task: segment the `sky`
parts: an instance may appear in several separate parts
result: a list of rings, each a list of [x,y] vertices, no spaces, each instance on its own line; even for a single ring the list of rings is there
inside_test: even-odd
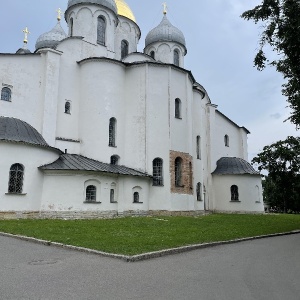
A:
[[[253,60],[259,46],[258,39],[262,29],[261,25],[256,25],[251,21],[246,21],[239,17],[245,11],[251,9],[260,4],[261,0],[238,1],[234,0],[194,0],[182,1],[166,0],[168,7],[168,18],[174,26],[178,27],[185,35],[188,53],[185,58],[185,69],[191,70],[197,82],[204,86],[207,91],[212,103],[217,105],[219,110],[240,126],[246,127],[251,133],[248,137],[248,143],[249,161],[262,150],[264,146],[285,138],[289,135],[299,136],[299,131],[296,131],[295,126],[288,121],[284,122],[289,116],[286,99],[281,95],[281,86],[285,79],[273,68],[269,67],[261,73],[253,65]],[[13,53],[22,46],[24,36],[22,30],[27,26],[30,32],[28,47],[33,52],[36,39],[43,33],[51,30],[56,24],[56,12],[59,7],[64,11],[67,6],[67,0],[20,0],[6,1],[2,0],[0,6],[0,53]],[[143,52],[145,38],[148,32],[159,24],[163,15],[162,0],[141,1],[135,0],[125,0],[133,11],[142,34],[138,47],[138,51]],[[67,25],[62,19],[62,25],[67,33]]]

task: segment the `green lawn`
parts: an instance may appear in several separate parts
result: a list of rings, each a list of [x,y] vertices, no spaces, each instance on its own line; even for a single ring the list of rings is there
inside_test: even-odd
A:
[[[237,238],[248,237],[267,234],[285,232],[300,229],[300,215],[250,215],[228,214],[212,214],[212,215],[196,217],[133,217],[98,220],[8,220],[0,221],[0,232],[3,232],[28,236],[51,241],[89,248],[112,253],[131,255],[186,245],[217,241],[223,241]]]

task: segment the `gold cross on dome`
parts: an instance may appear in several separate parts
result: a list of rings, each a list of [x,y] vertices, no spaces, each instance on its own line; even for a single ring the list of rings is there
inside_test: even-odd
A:
[[[58,8],[57,13],[57,20],[60,21],[61,19],[61,14],[62,12],[60,8]]]
[[[30,34],[30,33],[27,27],[23,30],[24,36],[25,34],[24,39],[24,43],[27,43],[28,41],[28,34]]]
[[[163,14],[166,15],[167,13],[167,3],[165,2],[162,4],[164,9],[163,10]]]

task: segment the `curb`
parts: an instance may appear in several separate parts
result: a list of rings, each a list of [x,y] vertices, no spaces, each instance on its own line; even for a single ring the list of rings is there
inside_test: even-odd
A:
[[[120,259],[127,262],[134,262],[146,260],[165,256],[170,255],[182,253],[194,250],[230,244],[253,240],[286,235],[299,234],[300,230],[293,230],[293,231],[281,233],[242,238],[232,240],[215,242],[198,244],[191,245],[174,248],[151,252],[130,256],[125,255],[115,254],[105,252],[82,247],[75,246],[44,240],[18,235],[0,232],[0,236],[9,237],[17,239],[31,242],[44,245],[51,246],[92,254],[98,255],[111,258]]]

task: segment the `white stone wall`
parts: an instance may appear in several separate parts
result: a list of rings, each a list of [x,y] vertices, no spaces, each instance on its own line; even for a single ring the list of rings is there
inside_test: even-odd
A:
[[[262,198],[262,194],[261,177],[258,175],[213,175],[214,197],[214,203],[213,210],[220,211],[227,211],[231,212],[235,211],[246,212],[264,212],[264,207]],[[239,194],[239,202],[231,201],[231,192],[230,187],[233,185],[237,185]]]
[[[4,142],[0,142],[1,153],[0,158],[0,211],[34,211],[40,209],[43,185],[43,174],[38,168],[39,166],[50,163],[57,159],[59,155],[56,151],[44,148],[17,143]],[[18,163],[24,166],[24,177],[22,194],[8,194],[9,171],[12,165]]]

